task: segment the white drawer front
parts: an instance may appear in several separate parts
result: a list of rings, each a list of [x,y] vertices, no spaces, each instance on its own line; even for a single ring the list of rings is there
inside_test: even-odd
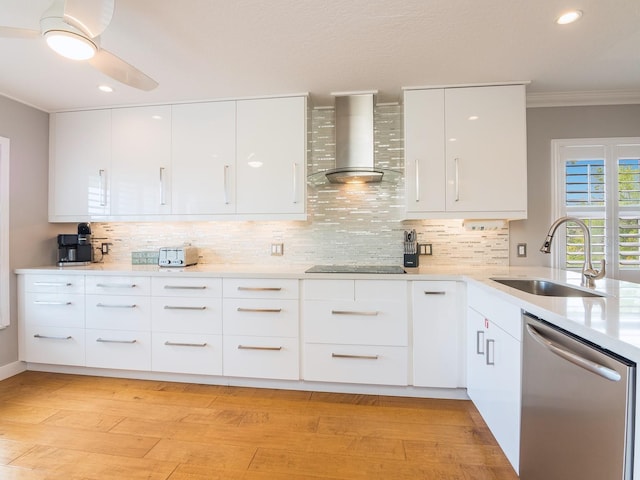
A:
[[[55,293],[77,293],[82,294],[85,290],[85,279],[83,275],[24,275],[24,287],[26,292]]]
[[[298,337],[298,312],[299,304],[297,300],[275,299],[225,299],[223,303],[224,313],[223,330],[225,335],[281,336],[286,337]]]
[[[183,334],[173,333],[153,333],[152,335],[152,370],[155,371],[194,374],[215,375],[222,375],[222,335]]]
[[[86,294],[93,294],[122,295],[150,295],[151,287],[150,277],[134,276],[92,276],[88,275],[86,278]]]
[[[348,345],[309,344],[305,344],[303,380],[318,381],[392,385],[408,385],[408,349],[403,347]]]
[[[408,346],[408,324],[406,304],[402,302],[368,301],[364,302],[348,301],[304,301],[304,334],[305,342],[318,343],[328,343]]]
[[[86,328],[92,328],[122,330],[150,330],[151,326],[151,304],[150,297],[124,296],[100,295],[86,295]]]
[[[151,370],[151,336],[150,332],[106,330],[97,330],[87,329],[86,334],[86,366],[92,367],[138,370]]]
[[[392,281],[394,280],[355,280],[355,300],[387,300],[407,302],[407,282],[404,280]]]
[[[63,327],[72,327],[83,328],[85,316],[85,296],[81,294],[63,294],[26,292],[24,298],[24,319],[25,323],[35,325],[43,325]]]
[[[355,300],[355,280],[304,280],[303,284],[304,298],[306,300]]]
[[[299,379],[299,348],[297,338],[272,337],[230,336],[225,335],[223,341],[224,375],[230,376],[278,379],[286,379],[295,380]]]
[[[522,333],[521,310],[519,306],[508,302],[486,291],[473,285],[468,285],[467,292],[468,306],[488,319],[500,327],[516,339],[522,341]]]
[[[152,331],[218,334],[222,334],[222,300],[218,298],[206,298],[190,297],[168,297],[152,297]]]
[[[222,279],[218,278],[172,277],[151,277],[151,287],[152,295],[157,296],[203,297],[214,298],[222,296]]]
[[[85,344],[84,329],[80,328],[63,328],[44,326],[36,326],[30,325],[25,327],[23,347],[20,352],[20,360],[29,362],[81,366],[85,365]]]
[[[295,299],[299,298],[298,280],[294,279],[241,279],[225,278],[223,282],[223,293],[225,298],[270,298]]]

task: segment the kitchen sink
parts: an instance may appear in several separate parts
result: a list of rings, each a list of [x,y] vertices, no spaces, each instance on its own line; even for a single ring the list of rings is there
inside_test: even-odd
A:
[[[491,280],[515,289],[531,294],[544,296],[565,297],[602,297],[603,295],[595,292],[591,292],[546,280],[534,279],[517,279],[495,278],[491,278]]]

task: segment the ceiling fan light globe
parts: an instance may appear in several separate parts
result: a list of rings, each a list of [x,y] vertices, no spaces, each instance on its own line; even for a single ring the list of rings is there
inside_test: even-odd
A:
[[[50,48],[60,55],[73,60],[87,60],[93,57],[97,51],[97,46],[87,38],[68,31],[50,30],[45,33],[45,39]]]

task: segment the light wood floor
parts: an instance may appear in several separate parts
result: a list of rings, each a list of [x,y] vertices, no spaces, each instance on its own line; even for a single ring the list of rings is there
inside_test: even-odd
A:
[[[441,480],[515,480],[516,476],[471,402],[270,390],[79,376],[33,372],[25,372],[0,383],[0,480],[152,479],[157,480],[301,480],[418,479]]]

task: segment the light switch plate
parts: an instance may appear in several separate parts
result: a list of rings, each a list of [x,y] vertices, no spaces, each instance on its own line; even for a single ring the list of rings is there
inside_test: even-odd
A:
[[[518,243],[517,246],[517,257],[526,257],[527,255],[527,244],[525,243]]]

